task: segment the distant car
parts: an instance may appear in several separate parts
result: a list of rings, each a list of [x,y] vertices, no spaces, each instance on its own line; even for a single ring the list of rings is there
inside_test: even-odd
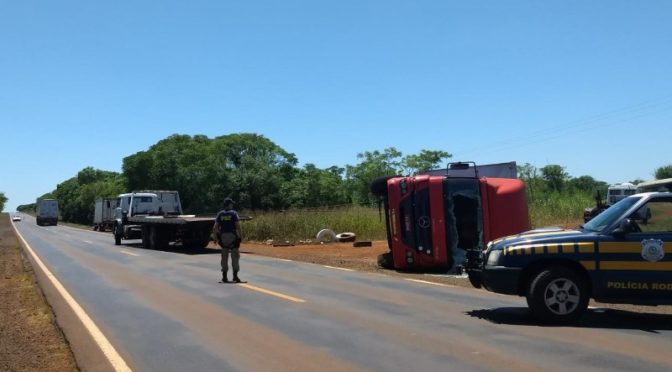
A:
[[[21,216],[17,215],[15,215],[12,217],[12,221],[15,222],[20,222],[22,220]]]

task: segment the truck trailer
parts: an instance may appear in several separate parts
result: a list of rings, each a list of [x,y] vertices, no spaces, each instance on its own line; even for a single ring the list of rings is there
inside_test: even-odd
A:
[[[36,209],[36,223],[38,226],[51,225],[57,225],[58,221],[59,210],[58,205],[58,201],[54,199],[42,199],[37,202]]]
[[[211,239],[211,233],[214,222],[214,216],[183,215],[178,191],[156,191],[148,190],[121,194],[118,196],[113,228],[114,244],[120,246],[122,239],[142,239],[143,247],[153,249],[166,249],[171,242],[180,243],[185,248],[200,249],[206,247]]]
[[[476,165],[472,163],[452,163],[443,175],[394,176],[380,178],[371,183],[371,192],[379,197],[384,206],[388,245],[390,250],[378,257],[378,264],[384,268],[413,271],[450,271],[460,274],[468,259],[477,259],[488,242],[500,237],[518,233],[529,229],[528,205],[524,183],[519,179],[480,177]],[[464,169],[471,169],[471,175],[465,175]],[[457,175],[451,174],[450,170],[460,170]]]
[[[117,207],[117,198],[100,198],[95,201],[94,214],[93,225],[93,229],[97,231],[105,231],[112,230],[114,225],[115,218],[114,217],[115,210]]]

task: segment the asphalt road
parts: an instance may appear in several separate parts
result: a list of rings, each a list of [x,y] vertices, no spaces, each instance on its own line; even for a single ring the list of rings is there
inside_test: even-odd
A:
[[[114,245],[111,235],[59,226],[39,228],[30,216],[24,215],[24,221],[14,224],[43,262],[89,316],[131,369],[139,371],[164,371],[293,370],[298,371],[365,370],[388,371],[505,370],[586,370],[658,371],[672,369],[672,316],[597,309],[593,309],[574,327],[551,327],[538,324],[529,317],[524,299],[465,288],[434,284],[377,274],[348,271],[323,266],[242,254],[241,277],[247,284],[219,284],[219,254],[204,251],[187,254],[178,250],[165,251],[145,250],[137,244]],[[74,350],[80,362],[98,346],[92,342],[88,349]],[[71,329],[65,326],[68,339],[77,338]],[[54,306],[60,321],[71,317],[58,314],[60,306]]]

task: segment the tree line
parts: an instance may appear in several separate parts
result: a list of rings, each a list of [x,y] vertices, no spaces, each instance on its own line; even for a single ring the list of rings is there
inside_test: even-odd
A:
[[[443,166],[453,154],[438,150],[422,150],[417,154],[404,155],[394,147],[360,153],[355,165],[333,166],[322,169],[310,163],[298,167],[297,157],[261,135],[252,133],[238,133],[211,138],[201,135],[172,135],[158,142],[145,151],[141,151],[122,159],[122,173],[99,170],[88,166],[72,177],[58,184],[54,190],[36,199],[54,198],[58,200],[62,220],[85,224],[92,223],[95,199],[113,197],[124,192],[144,190],[178,190],[186,213],[213,213],[219,210],[225,196],[236,200],[238,209],[251,210],[281,210],[293,208],[313,208],[343,205],[373,205],[377,202],[369,192],[369,183],[375,178],[388,175],[412,175]],[[539,169],[527,163],[518,167],[519,176],[527,183],[529,196],[533,198],[549,192],[561,193],[606,191],[607,184],[587,176],[572,178],[561,165],[548,165]],[[34,203],[17,207],[21,211],[32,211],[36,207]]]
[[[280,210],[294,208],[313,208],[353,204],[370,205],[376,202],[367,190],[370,180],[383,175],[413,174],[435,168],[452,155],[444,151],[423,150],[418,154],[404,155],[393,147],[380,151],[365,152],[358,155],[357,165],[333,166],[322,169],[311,163],[299,166],[297,157],[261,135],[249,133],[240,133],[211,138],[201,135],[173,135],[158,142],[145,151],[140,151],[123,159],[121,173],[100,170],[89,167],[84,168],[73,177],[57,185],[54,190],[41,196],[37,200],[52,198],[58,200],[61,218],[66,221],[85,224],[92,223],[95,199],[113,197],[123,192],[145,190],[178,190],[185,213],[214,213],[221,209],[223,198],[230,197],[236,200],[238,209],[253,210]],[[18,206],[20,211],[34,211],[36,203]]]

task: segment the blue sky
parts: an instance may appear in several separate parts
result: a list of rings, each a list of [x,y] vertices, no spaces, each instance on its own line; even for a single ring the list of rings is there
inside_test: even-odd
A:
[[[561,164],[571,176],[589,175],[610,183],[652,178],[656,168],[672,163],[669,153],[672,124],[672,1],[345,1],[108,1],[0,1],[0,144],[6,156],[0,163],[0,189],[9,199],[5,211],[33,201],[86,166],[120,172],[123,159],[172,134],[203,134],[211,137],[238,132],[260,133],[297,156],[300,162],[324,167],[357,163],[356,153],[394,146],[405,154],[418,153],[421,149],[444,150],[454,155],[453,159],[481,163],[516,161],[536,165]]]

